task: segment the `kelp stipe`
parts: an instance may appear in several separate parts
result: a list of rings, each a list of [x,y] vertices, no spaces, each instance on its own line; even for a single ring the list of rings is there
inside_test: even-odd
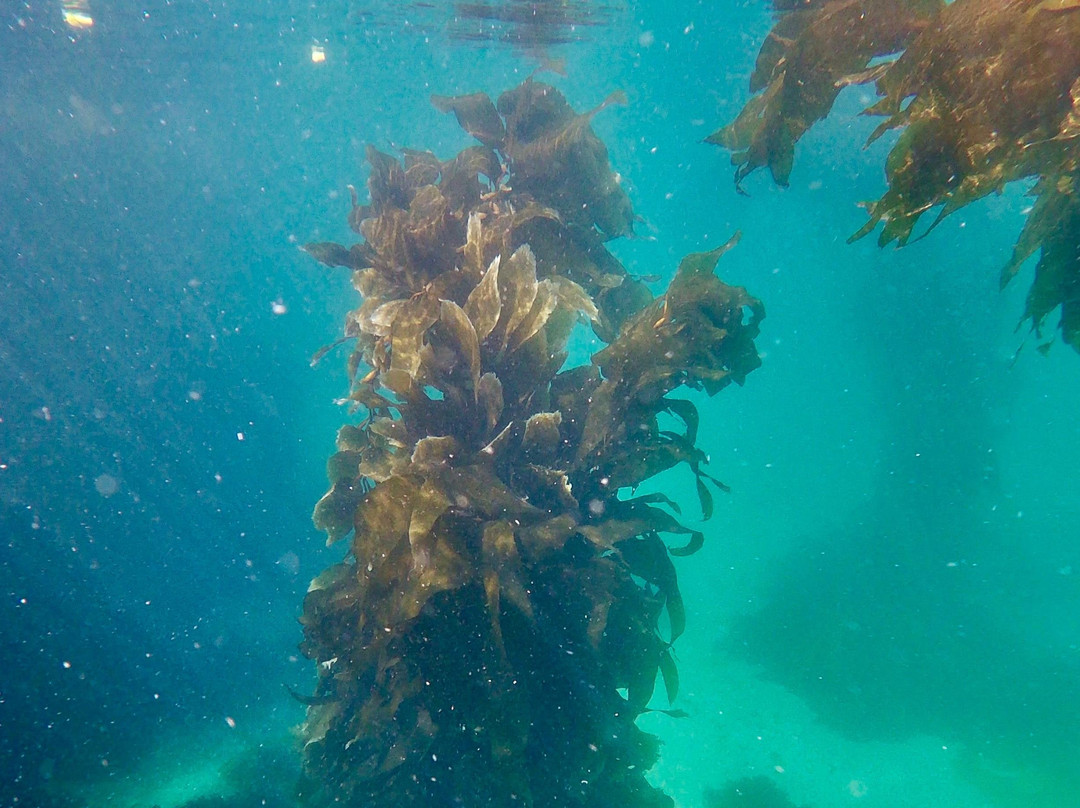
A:
[[[814,122],[826,116],[843,85],[874,82],[880,98],[864,114],[887,116],[871,136],[872,141],[890,129],[903,129],[885,164],[888,191],[878,200],[866,204],[870,219],[852,238],[861,238],[882,225],[878,243],[906,245],[923,213],[937,209],[931,229],[946,216],[1018,179],[1035,178],[1035,202],[1012,257],[1000,274],[1004,286],[1029,256],[1041,251],[1023,318],[1039,338],[1045,318],[1060,306],[1059,330],[1064,341],[1080,351],[1080,201],[1076,189],[1080,166],[1080,1],[1072,0],[892,0],[815,0],[792,9],[787,1],[775,4],[780,17],[761,49],[751,83],[752,98],[734,122],[712,134],[708,140],[733,150],[737,185],[753,170],[768,165],[776,182],[786,185],[796,142]]]
[[[585,114],[575,114],[556,89],[530,79],[493,102],[484,94],[432,100],[480,142],[445,162],[428,152],[404,151],[401,161],[370,148],[369,204],[354,204],[349,223],[364,239],[354,246],[311,244],[305,249],[324,264],[349,268],[363,301],[346,319],[344,339],[355,343],[348,363],[356,422],[342,427],[328,469],[331,485],[313,515],[331,543],[352,536],[349,556],[313,580],[303,607],[304,654],[317,663],[318,681],[303,728],[306,770],[326,800],[366,806],[669,806],[672,802],[644,777],[657,758],[659,741],[634,725],[652,697],[658,672],[672,700],[679,680],[669,646],[684,629],[684,609],[671,556],[696,551],[703,536],[681,525],[666,498],[656,494],[620,500],[618,493],[682,462],[694,472],[705,516],[713,509],[704,455],[695,445],[699,414],[691,402],[666,395],[682,385],[714,394],[760,364],[754,344],[764,309],[742,289],[724,285],[712,272],[724,248],[684,258],[665,296],[656,299],[606,250],[604,241],[630,232],[634,213]],[[571,329],[584,318],[607,344],[587,366],[563,369]],[[682,431],[660,428],[661,412],[677,417]],[[670,550],[661,534],[689,537]],[[659,623],[666,610],[670,633],[662,637]]]

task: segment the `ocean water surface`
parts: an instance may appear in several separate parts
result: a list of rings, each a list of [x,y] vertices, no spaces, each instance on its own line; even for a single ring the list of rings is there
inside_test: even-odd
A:
[[[628,104],[606,108],[592,122],[638,212],[637,236],[608,245],[631,272],[669,280],[683,254],[711,249],[743,233],[717,272],[765,302],[760,369],[713,399],[697,398],[711,473],[732,488],[700,525],[692,476],[672,471],[647,485],[678,500],[706,546],[676,563],[689,619],[676,647],[684,718],[649,712],[638,722],[665,744],[651,778],[683,808],[786,804],[818,808],[1080,806],[1080,504],[1075,483],[1080,451],[1080,357],[1061,343],[1040,357],[1018,323],[1027,280],[998,291],[998,270],[1008,259],[1030,202],[1019,185],[968,207],[902,250],[845,240],[865,221],[857,202],[881,195],[887,138],[866,150],[868,88],[845,89],[833,113],[799,143],[790,188],[778,189],[759,171],[736,193],[728,153],[702,140],[738,113],[772,10],[761,0],[466,4],[192,0],[28,0],[0,5],[0,798],[4,806],[158,808],[294,806],[303,706],[287,691],[310,692],[315,667],[300,655],[298,615],[311,578],[342,557],[311,524],[348,389],[343,351],[309,363],[358,303],[346,272],[328,270],[297,248],[308,241],[356,241],[348,227],[349,185],[364,189],[365,147],[429,149],[448,158],[470,142],[453,119],[430,106],[431,94],[499,93],[538,73],[582,112],[622,89]]]

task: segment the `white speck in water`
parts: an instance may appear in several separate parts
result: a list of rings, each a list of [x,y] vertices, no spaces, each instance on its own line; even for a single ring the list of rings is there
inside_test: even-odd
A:
[[[278,558],[275,563],[286,571],[291,575],[298,575],[300,568],[300,560],[296,552],[288,551]]]
[[[94,483],[95,489],[102,497],[109,497],[117,493],[119,487],[119,483],[116,478],[108,474],[101,474],[95,478]]]

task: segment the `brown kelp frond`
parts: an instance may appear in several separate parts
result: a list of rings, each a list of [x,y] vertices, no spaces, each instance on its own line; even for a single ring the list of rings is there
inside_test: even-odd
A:
[[[469,134],[485,145],[497,149],[502,147],[506,136],[506,132],[502,119],[488,95],[484,93],[476,93],[468,95],[455,97],[432,95],[431,102],[440,112],[453,112],[460,126]]]
[[[303,604],[304,654],[318,663],[318,682],[304,729],[307,769],[331,799],[398,808],[465,801],[474,806],[625,805],[629,808],[670,806],[672,802],[644,779],[657,754],[657,742],[634,726],[661,678],[669,701],[678,693],[678,673],[669,646],[684,630],[687,617],[671,557],[695,553],[705,536],[679,522],[678,507],[663,495],[619,497],[653,475],[684,462],[696,477],[703,515],[714,509],[705,455],[696,445],[699,417],[693,402],[668,396],[684,385],[713,395],[732,381],[739,383],[760,363],[753,343],[764,309],[745,290],[725,285],[713,272],[723,248],[685,258],[665,295],[656,299],[605,249],[604,240],[629,231],[631,209],[588,122],[595,112],[576,114],[556,90],[531,79],[493,103],[484,95],[432,99],[482,143],[445,162],[425,152],[404,151],[402,161],[371,149],[370,203],[354,202],[350,221],[365,240],[352,247],[323,243],[305,248],[325,265],[350,267],[363,302],[346,317],[346,337],[356,339],[349,369],[358,423],[343,426],[328,467],[331,488],[315,508],[315,521],[331,542],[351,537],[349,557],[315,579]],[[587,321],[608,344],[587,366],[563,368],[572,327]],[[673,416],[681,429],[661,428]]]
[[[890,190],[870,208],[870,221],[859,234],[867,233],[879,220],[887,222],[879,241],[906,243],[921,213],[941,205],[937,220],[1013,180],[1040,173],[1041,168],[1060,159],[1074,145],[1065,135],[1074,104],[1070,91],[1080,76],[1080,13],[1040,11],[1030,0],[959,0],[943,10],[935,24],[915,38],[902,56],[876,82],[883,99],[872,112],[890,116],[877,130],[907,127],[889,156],[886,171]]]
[[[750,86],[755,95],[735,121],[709,139],[734,151],[737,183],[756,168],[769,165],[777,182],[785,185],[791,165],[792,145],[813,122],[827,114],[839,85],[875,81],[880,100],[864,112],[886,117],[870,137],[871,141],[893,128],[902,130],[886,161],[887,192],[868,206],[869,220],[851,239],[861,238],[882,225],[879,244],[908,244],[923,214],[936,210],[928,231],[954,212],[1020,178],[1038,178],[1037,203],[1002,276],[1005,281],[1015,275],[1024,259],[1041,251],[1025,315],[1036,332],[1050,312],[1061,306],[1060,331],[1064,340],[1077,348],[1075,288],[1080,285],[1080,270],[1068,241],[1075,203],[1072,187],[1080,155],[1080,4],[1042,0],[957,0],[946,5],[932,0],[831,1],[782,14],[763,48]],[[867,58],[903,51],[897,58],[871,67]]]
[[[737,185],[754,170],[767,165],[776,183],[786,186],[791,170],[795,144],[815,122],[827,116],[840,90],[852,75],[865,71],[872,60],[899,52],[936,17],[944,6],[943,0],[830,0],[782,13],[761,49],[750,83],[751,92],[763,91],[747,104],[734,122],[711,134],[706,140],[732,150]]]
[[[1022,261],[1037,250],[1041,252],[1024,314],[1037,334],[1049,313],[1060,306],[1059,330],[1066,343],[1080,349],[1077,291],[1080,287],[1080,264],[1076,259],[1076,219],[1079,209],[1074,189],[1077,164],[1080,159],[1080,7],[1015,0],[980,2],[958,0],[943,11],[937,24],[920,36],[877,84],[883,99],[874,112],[890,115],[880,128],[906,127],[888,159],[886,170],[889,188],[884,196],[869,207],[870,220],[855,237],[867,234],[879,221],[885,221],[878,243],[906,243],[922,213],[937,207],[934,225],[951,213],[1017,179],[1036,176],[1038,200],[1002,274],[1003,282],[1015,275]]]
[[[1080,169],[1073,172],[1044,176],[1032,191],[1037,200],[1016,245],[1012,259],[1002,272],[1002,284],[1006,284],[1018,268],[1037,249],[1041,250],[1033,282],[1028,292],[1023,320],[1027,320],[1038,338],[1042,338],[1042,327],[1046,318],[1060,305],[1058,328],[1063,341],[1080,351],[1080,195]]]

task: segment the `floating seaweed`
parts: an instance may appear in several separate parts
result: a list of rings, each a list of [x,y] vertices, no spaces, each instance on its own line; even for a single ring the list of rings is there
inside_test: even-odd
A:
[[[1004,285],[1036,250],[1042,251],[1024,317],[1038,335],[1049,312],[1061,306],[1060,332],[1065,341],[1080,351],[1080,252],[1075,234],[1080,208],[1075,189],[1080,163],[1080,3],[1075,0],[956,0],[948,5],[932,0],[833,0],[782,14],[761,51],[750,89],[764,91],[749,102],[735,122],[710,136],[710,141],[733,149],[737,184],[756,168],[768,165],[777,183],[786,184],[795,143],[814,121],[826,116],[841,86],[874,81],[881,98],[864,113],[887,116],[870,137],[871,142],[890,129],[904,129],[885,162],[888,191],[878,200],[867,205],[869,220],[852,238],[859,239],[883,224],[878,243],[906,245],[924,212],[938,210],[929,231],[946,216],[1017,179],[1036,178],[1036,204],[1001,279]],[[872,59],[898,53],[899,57],[871,66]]]
[[[750,81],[751,93],[761,93],[749,101],[733,123],[711,134],[706,141],[733,150],[737,185],[754,170],[767,165],[776,183],[786,187],[792,166],[795,144],[815,122],[827,116],[842,87],[856,78],[873,77],[881,67],[866,72],[872,60],[902,51],[944,8],[944,0],[817,0],[807,3],[779,2],[773,5],[780,16],[760,51]]]
[[[493,101],[484,94],[432,100],[480,142],[447,162],[428,152],[405,151],[400,160],[370,148],[369,202],[361,206],[354,191],[350,224],[364,239],[352,247],[322,243],[304,247],[327,266],[349,268],[363,302],[346,319],[352,404],[359,420],[342,427],[327,468],[331,487],[315,508],[314,520],[331,543],[352,537],[348,555],[314,579],[304,602],[302,652],[317,663],[318,679],[303,730],[307,773],[326,798],[373,806],[627,805],[670,806],[672,801],[644,779],[657,757],[659,741],[636,727],[660,677],[670,700],[677,695],[678,675],[670,647],[686,623],[672,556],[694,553],[704,536],[680,524],[674,503],[658,494],[619,498],[650,476],[683,463],[695,474],[704,515],[712,513],[711,477],[696,441],[699,416],[692,402],[667,396],[682,385],[714,394],[759,366],[754,342],[764,311],[759,301],[717,279],[713,269],[727,246],[684,258],[666,294],[657,299],[607,251],[604,241],[630,232],[634,214],[585,115],[574,113],[556,89],[531,79]],[[608,345],[587,366],[564,367],[571,330],[585,320]],[[683,430],[661,429],[660,414],[675,416]],[[670,549],[663,536],[687,537]]]

